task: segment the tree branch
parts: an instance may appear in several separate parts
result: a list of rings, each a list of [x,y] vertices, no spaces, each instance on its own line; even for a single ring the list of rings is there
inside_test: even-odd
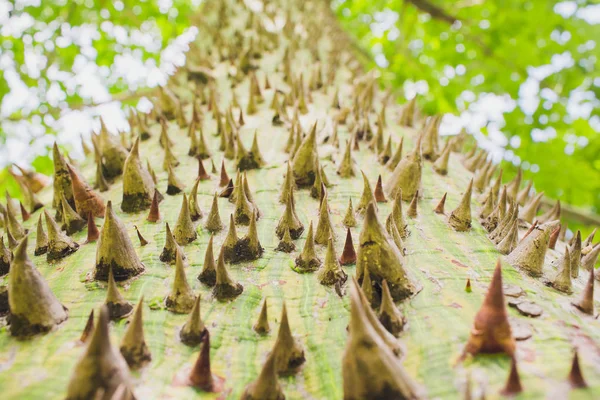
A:
[[[427,0],[405,0],[420,10],[426,12],[432,16],[432,18],[436,19],[452,24],[458,20],[457,18],[449,14],[444,10],[436,5],[432,3]]]
[[[428,13],[435,19],[451,24],[459,20],[458,18],[449,14],[441,8],[427,0],[405,0],[421,11]],[[485,43],[478,37],[469,34],[465,34],[465,37],[474,43],[483,51],[485,55],[496,60],[501,64],[518,72],[526,76],[527,74],[525,69],[515,64],[511,61],[498,56],[493,50],[492,48]]]

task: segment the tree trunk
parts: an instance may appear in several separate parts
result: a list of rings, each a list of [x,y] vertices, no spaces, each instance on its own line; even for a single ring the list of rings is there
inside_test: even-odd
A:
[[[344,390],[347,365],[341,361],[347,344],[352,280],[332,286],[321,285],[318,272],[299,273],[295,260],[302,252],[311,221],[316,228],[324,209],[318,200],[322,187],[313,185],[313,180],[328,178],[327,196],[336,255],[342,255],[346,238],[345,216],[350,198],[356,211],[364,197],[362,171],[373,190],[381,174],[387,202],[377,202],[377,218],[383,226],[395,203],[387,186],[395,173],[380,161],[392,156],[403,137],[404,159],[414,150],[419,134],[432,137],[434,159],[444,147],[435,132],[427,134],[425,119],[416,112],[412,126],[406,126],[407,111],[379,88],[374,73],[364,73],[351,38],[339,27],[327,1],[264,0],[262,10],[256,11],[260,3],[225,0],[207,2],[193,19],[200,30],[185,63],[169,81],[166,92],[154,100],[157,107],[147,119],[149,138],[140,142],[139,153],[145,167],[147,159],[157,177],[157,189],[165,196],[159,207],[161,218],[157,223],[147,222],[148,209],[135,213],[122,213],[123,182],[117,175],[101,198],[111,200],[146,271],[118,286],[121,293],[133,305],[144,295],[144,330],[152,361],[139,373],[135,373],[134,388],[137,399],[198,397],[197,389],[173,383],[197,359],[200,347],[189,347],[180,342],[179,332],[189,316],[170,312],[164,302],[175,277],[175,267],[158,259],[165,245],[165,222],[174,230],[182,204],[183,193],[168,195],[168,172],[162,167],[166,149],[158,120],[164,116],[174,158],[173,170],[188,196],[198,175],[198,154],[188,155],[192,141],[188,133],[196,103],[202,132],[211,156],[202,161],[211,178],[198,182],[198,204],[204,216],[194,223],[198,238],[181,248],[187,257],[186,276],[194,293],[201,296],[201,314],[210,335],[212,373],[223,378],[223,391],[213,398],[240,398],[247,385],[256,379],[276,340],[284,299],[292,332],[304,349],[306,361],[293,377],[279,380],[286,398],[342,399],[356,396]],[[397,360],[429,398],[497,398],[509,374],[511,359],[503,354],[460,359],[490,282],[499,253],[477,217],[483,205],[475,189],[471,204],[472,226],[466,231],[455,231],[448,222],[474,174],[464,166],[462,153],[450,152],[447,176],[433,170],[433,160],[423,159],[416,218],[408,218],[409,202],[403,205],[409,235],[402,240],[407,253],[400,262],[415,287],[410,296],[395,302],[408,321],[399,339],[404,348],[403,358]],[[584,374],[590,386],[600,391],[600,334],[596,320],[570,305],[580,297],[589,275],[584,270],[573,281],[573,295],[566,295],[546,285],[555,277],[566,243],[560,242],[546,254],[542,277],[534,278],[503,261],[505,303],[535,302],[544,313],[538,318],[528,318],[511,306],[508,310],[524,394],[532,398],[565,397],[573,347],[578,348]],[[0,384],[3,398],[65,398],[70,378],[86,347],[76,343],[91,311],[103,305],[107,283],[94,280],[97,242],[85,244],[85,229],[71,236],[81,246],[76,252],[48,265],[44,256],[33,256],[38,210],[24,224],[31,232],[28,253],[60,302],[69,309],[69,318],[53,331],[23,342],[10,336],[9,328],[0,333]],[[243,293],[226,303],[213,298],[213,289],[198,280],[211,234],[205,227],[215,192],[221,192],[219,169],[222,161],[235,186],[237,168],[246,167],[248,187],[260,214],[256,227],[264,252],[257,260],[226,264],[230,278],[243,286]],[[276,251],[280,240],[275,230],[286,207],[279,200],[290,159],[298,188],[293,192],[297,216],[304,227],[292,253]],[[318,159],[325,176],[303,175],[298,160],[303,145],[289,133],[300,129],[307,147],[315,122]],[[218,205],[224,228],[213,235],[215,259],[219,254],[238,203],[219,196]],[[259,317],[263,300],[268,300],[269,334],[260,336],[252,328]],[[92,155],[75,167],[90,184],[96,182],[96,163]],[[364,228],[365,212],[358,212],[356,226],[350,229],[359,258]],[[343,177],[336,174],[345,157],[346,141],[350,141],[353,176]],[[112,345],[118,348],[128,324],[122,320],[110,326]],[[143,130],[138,121],[124,141],[129,149]],[[362,283],[364,275],[354,264],[341,267],[348,277],[357,276]],[[315,246],[318,259],[326,261],[327,236]],[[256,153],[251,150],[255,131],[264,165],[255,165]],[[51,187],[38,194],[48,209],[52,203]],[[374,304],[381,293],[381,280],[373,274]],[[438,202],[447,193],[445,215],[433,212]],[[246,220],[236,227],[239,238],[249,231]],[[149,243],[140,247],[134,225]],[[390,137],[392,153],[386,155],[385,144]],[[279,103],[275,111],[271,106],[276,91]],[[378,141],[378,126],[382,128],[383,149]],[[173,104],[182,104],[183,119]],[[520,227],[519,238],[524,236],[528,227]],[[469,278],[472,292],[464,290]]]

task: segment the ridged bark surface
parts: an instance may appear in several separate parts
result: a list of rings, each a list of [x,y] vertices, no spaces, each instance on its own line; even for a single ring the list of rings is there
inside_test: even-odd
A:
[[[223,116],[234,99],[231,85],[235,82],[235,121],[243,109],[244,124],[238,130],[245,149],[250,149],[255,131],[265,166],[247,171],[248,184],[262,217],[257,221],[258,236],[265,253],[255,261],[226,265],[231,279],[243,285],[243,292],[231,302],[220,302],[212,297],[212,289],[197,280],[211,234],[203,227],[216,190],[220,193],[218,173],[210,173],[210,160],[204,160],[211,179],[199,181],[197,201],[205,216],[196,222],[197,239],[182,248],[187,257],[186,275],[194,294],[202,296],[202,318],[211,336],[211,365],[213,373],[224,378],[225,398],[239,399],[248,383],[256,379],[275,340],[281,308],[285,298],[291,329],[305,349],[306,361],[296,376],[279,381],[287,399],[343,399],[342,355],[346,345],[350,303],[347,292],[320,284],[317,273],[298,274],[292,267],[306,240],[307,230],[295,241],[296,250],[289,253],[274,250],[280,241],[274,230],[286,207],[278,201],[291,154],[285,151],[291,126],[274,117],[276,112],[269,107],[276,88],[288,93],[283,56],[291,38],[295,41],[291,70],[295,81],[302,72],[304,85],[308,88],[315,67],[320,64],[324,86],[310,91],[310,99],[305,98],[307,110],[298,110],[303,133],[308,133],[316,120],[319,162],[331,186],[326,190],[334,236],[335,254],[342,255],[346,230],[343,221],[350,197],[357,206],[364,188],[361,173],[345,179],[336,174],[346,141],[354,137],[351,112],[343,125],[339,116],[354,105],[354,79],[363,76],[349,37],[338,26],[327,1],[267,1],[266,13],[257,11],[248,26],[249,9],[237,0],[208,0],[194,21],[200,24],[197,44],[191,47],[188,62],[170,81],[169,87],[180,99],[188,123],[192,117],[192,103],[197,84],[208,102],[200,107],[203,134],[215,165],[219,166],[223,157],[213,112],[210,90],[191,71],[201,65],[209,47],[217,104]],[[446,210],[455,209],[474,174],[462,166],[462,154],[450,153],[446,176],[435,173],[429,160],[423,159],[418,217],[406,219],[408,236],[402,240],[406,249],[403,265],[421,292],[397,304],[408,320],[400,338],[406,350],[402,363],[408,374],[425,389],[429,398],[463,398],[468,375],[474,398],[485,392],[487,398],[496,398],[507,377],[511,359],[499,355],[456,363],[466,343],[500,255],[477,217],[482,204],[474,195],[472,229],[458,233],[447,224],[447,217],[433,212],[438,201],[447,192]],[[33,257],[38,211],[23,225],[31,231],[28,253],[58,299],[69,309],[69,319],[56,331],[23,343],[0,329],[0,391],[4,399],[64,398],[71,374],[84,348],[75,345],[92,309],[98,309],[105,297],[105,285],[92,281],[97,243],[85,243],[86,229],[72,236],[81,246],[77,252],[49,265],[44,257]],[[540,318],[527,318],[510,306],[507,311],[517,343],[521,381],[526,395],[536,399],[563,391],[570,365],[573,345],[579,347],[580,362],[591,391],[600,389],[600,331],[598,321],[580,313],[569,304],[579,298],[589,274],[585,271],[572,281],[573,295],[562,294],[545,284],[553,280],[566,244],[559,240],[555,250],[547,250],[542,278],[533,278],[504,262],[502,274],[507,302],[519,287],[526,293],[524,299],[535,302],[544,310]],[[166,222],[175,226],[184,194],[164,195],[159,223],[147,222],[147,212],[127,214],[114,207],[147,270],[119,290],[133,304],[143,295],[151,310],[144,310],[144,335],[153,359],[134,380],[137,399],[185,398],[215,398],[219,395],[200,393],[189,387],[172,385],[174,374],[195,361],[199,350],[178,342],[179,331],[189,316],[171,313],[163,306],[175,274],[174,268],[158,260],[164,244]],[[188,154],[190,146],[187,127],[179,127],[175,119],[168,122],[168,134],[173,143],[171,150],[180,164],[172,168],[188,194],[196,178],[199,162]],[[386,106],[384,136],[391,136],[394,150],[403,137],[404,157],[414,149],[422,118],[415,119],[416,129],[399,125],[402,109],[391,98]],[[260,57],[238,64],[249,44],[247,40],[240,49],[232,30],[259,33],[258,23],[268,26],[275,13],[279,17],[291,16],[296,28],[296,34],[277,32],[267,39],[262,31],[252,45]],[[161,166],[165,153],[159,142],[161,124],[149,121],[150,139],[140,143],[140,159],[150,159],[158,179],[157,190],[167,192],[167,174]],[[380,174],[385,185],[393,174],[363,140],[351,151],[355,163],[364,173],[373,188]],[[305,227],[318,224],[319,200],[311,197],[310,188],[294,190],[296,213]],[[218,255],[236,204],[223,197],[217,199],[224,228],[214,235],[214,255]],[[264,298],[268,299],[271,333],[262,337],[252,330]],[[256,74],[264,101],[255,96],[256,112],[248,113],[250,69]],[[102,197],[119,205],[122,198],[122,179],[118,176]],[[95,182],[96,165],[92,155],[77,167],[87,182]],[[374,134],[385,91],[376,91],[370,120]],[[377,204],[379,222],[384,223],[394,203],[388,196],[388,202]],[[126,329],[124,320],[110,327],[114,343],[119,343]],[[338,148],[322,142],[332,131],[337,119]],[[351,228],[356,247],[365,217],[356,214],[357,225]],[[217,59],[220,45],[224,55],[234,54],[238,77],[228,61]],[[38,194],[48,208],[52,206],[52,186]],[[228,175],[236,176],[236,158],[224,160]],[[150,243],[139,247],[134,224]],[[326,260],[326,246],[315,245],[318,258]],[[356,274],[355,264],[341,266],[350,278]],[[238,237],[246,236],[249,228],[237,225]],[[343,109],[332,107],[336,91]],[[463,289],[469,277],[473,292]],[[293,118],[294,107],[287,107],[288,118]],[[340,61],[330,69],[332,57]],[[271,88],[264,88],[267,77]]]

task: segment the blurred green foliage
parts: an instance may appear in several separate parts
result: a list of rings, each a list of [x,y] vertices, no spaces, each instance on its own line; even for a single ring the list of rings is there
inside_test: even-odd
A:
[[[594,41],[600,36],[600,25],[594,25],[581,18],[587,12],[594,11],[598,20],[600,6],[582,1],[572,2],[505,0],[460,0],[451,2],[436,0],[339,0],[332,2],[343,24],[357,39],[359,45],[371,52],[381,71],[383,80],[397,88],[406,87],[407,82],[427,81],[428,90],[418,101],[426,114],[465,112],[486,94],[509,95],[515,107],[504,114],[498,128],[506,138],[499,145],[509,151],[503,166],[509,177],[516,172],[515,164],[522,160],[525,178],[534,180],[536,189],[567,203],[588,208],[596,212],[600,209],[600,95],[600,79],[597,62],[600,48]],[[488,135],[488,125],[482,128],[483,135]]]
[[[12,56],[21,80],[30,88],[37,89],[44,114],[59,112],[60,108],[47,103],[44,95],[51,84],[56,83],[66,95],[63,105],[77,107],[88,101],[79,96],[78,91],[67,88],[65,82],[74,76],[73,68],[79,56],[92,61],[99,66],[114,69],[116,57],[133,53],[143,61],[151,58],[158,64],[161,49],[190,26],[189,17],[195,8],[190,0],[171,0],[167,1],[133,0],[102,1],[86,0],[45,0],[41,1],[17,1],[10,13],[10,19],[22,19],[27,28],[18,31],[18,35],[2,36],[2,53]],[[28,50],[42,57],[43,61],[40,69],[32,77],[25,59]],[[109,72],[104,78],[112,94],[129,89],[124,79],[112,80]],[[4,80],[0,76],[0,103],[7,92]],[[153,39],[149,42],[139,38],[145,34]],[[58,73],[49,74],[48,70],[58,68]],[[62,74],[60,78],[51,79],[49,75],[56,76]],[[26,117],[36,113],[32,111]]]
[[[0,6],[0,22],[4,16],[4,24],[0,24],[0,59],[12,61],[0,66],[0,103],[11,90],[5,78],[6,68],[14,69],[20,80],[40,102],[33,107],[23,107],[7,115],[0,116],[0,146],[6,142],[7,124],[29,121],[35,126],[41,126],[45,134],[55,134],[51,123],[59,118],[63,109],[77,109],[93,103],[93,98],[89,93],[81,94],[82,82],[77,82],[77,71],[83,63],[91,61],[101,68],[100,83],[113,95],[135,90],[122,76],[116,77],[115,70],[117,57],[131,55],[148,65],[160,65],[161,51],[175,38],[190,26],[189,18],[201,1],[179,0],[118,0],[114,1],[76,0],[19,0],[6,2]],[[5,169],[0,175],[0,191],[7,190],[18,197],[18,187]],[[35,159],[32,166],[41,173],[52,174],[52,163],[48,156],[41,156]],[[59,102],[47,96],[51,87],[60,93]]]

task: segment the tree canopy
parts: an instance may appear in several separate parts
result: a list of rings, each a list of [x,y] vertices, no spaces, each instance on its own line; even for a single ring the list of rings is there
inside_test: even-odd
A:
[[[504,168],[515,172],[517,165],[526,171],[526,176],[534,179],[536,189],[570,204],[600,209],[600,103],[598,99],[600,84],[597,61],[600,50],[594,39],[599,34],[600,6],[584,1],[490,1],[464,0],[453,2],[426,0],[337,0],[332,3],[345,27],[357,37],[358,45],[372,54],[373,64],[380,69],[383,81],[403,90],[409,98],[418,93],[420,104],[427,114],[450,113],[458,117],[445,119],[447,129],[456,131],[462,124],[476,136],[481,145],[494,153],[496,159],[504,159]]]
[[[89,134],[94,117],[126,105],[136,106],[143,91],[134,92],[139,88],[154,87],[165,82],[176,66],[183,64],[184,51],[195,35],[196,28],[191,25],[190,16],[199,5],[199,0],[136,1],[122,0],[110,2],[51,0],[46,1],[18,0],[14,2],[0,2],[0,153],[3,167],[9,162],[29,163],[40,172],[49,174],[53,171],[48,149],[55,139],[69,148],[79,150],[78,137],[80,133]],[[0,190],[8,189],[14,196],[18,194],[17,186],[4,168],[0,176]],[[117,100],[116,107],[109,108],[111,100]]]

